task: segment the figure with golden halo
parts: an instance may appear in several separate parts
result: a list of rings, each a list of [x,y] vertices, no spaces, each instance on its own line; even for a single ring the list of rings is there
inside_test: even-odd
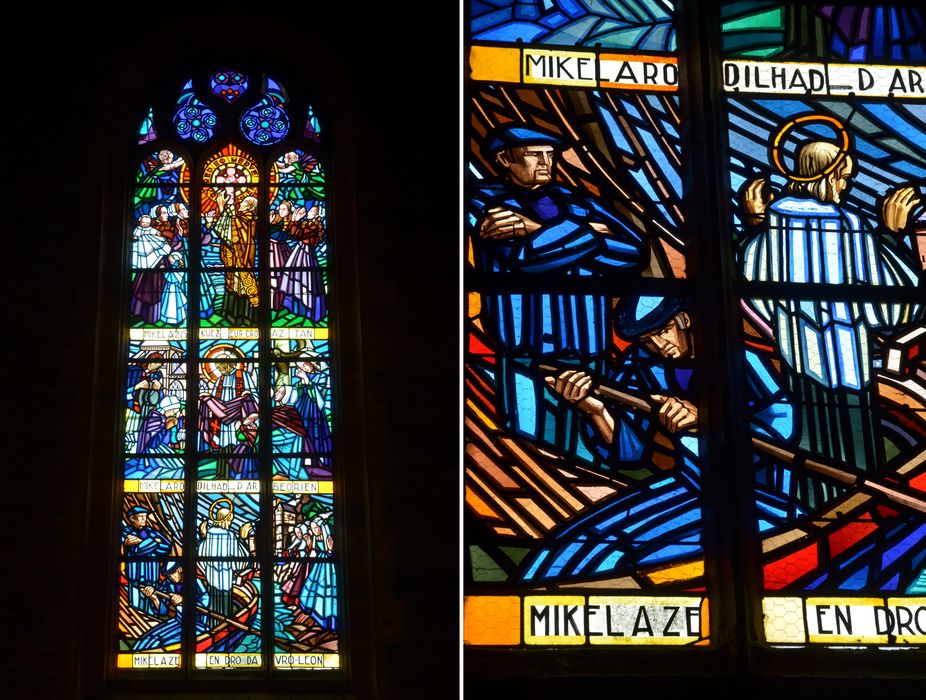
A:
[[[247,455],[253,454],[256,443],[258,408],[253,392],[256,388],[255,380],[239,349],[231,344],[222,344],[210,350],[203,365],[203,373],[208,385],[201,391],[199,402],[201,447],[219,455],[217,478],[228,478],[230,471],[235,478],[254,478],[254,460]]]
[[[883,199],[878,225],[873,226],[847,202],[846,197],[855,169],[849,133],[837,119],[826,115],[809,114],[796,117],[784,124],[770,146],[770,161],[789,180],[780,199],[768,191],[764,177],[751,182],[744,191],[742,205],[747,234],[738,253],[744,276],[748,281],[868,286],[916,286],[919,266],[906,238],[913,208],[921,201],[915,187],[901,186]],[[783,361],[782,370],[788,389],[802,414],[798,426],[800,448],[864,473],[874,472],[883,461],[883,447],[877,437],[874,413],[876,395],[872,379],[873,329],[896,327],[912,321],[917,306],[903,303],[866,303],[850,300],[752,298],[748,302],[769,326]],[[820,122],[835,131],[836,141],[808,140],[797,148],[793,173],[784,165],[782,153],[786,139],[795,126]],[[807,483],[809,502],[819,505],[834,497],[829,486]]]
[[[254,538],[254,529],[252,523],[244,523],[237,532],[230,531],[234,518],[234,508],[231,498],[220,497],[209,506],[208,519],[200,521],[197,551],[206,581],[206,593],[212,611],[224,617],[232,617],[232,590],[234,582],[234,569],[246,568],[246,561],[233,561],[233,559],[245,560],[253,554],[249,545]],[[218,617],[211,617],[206,621],[207,625],[213,627],[219,624]]]

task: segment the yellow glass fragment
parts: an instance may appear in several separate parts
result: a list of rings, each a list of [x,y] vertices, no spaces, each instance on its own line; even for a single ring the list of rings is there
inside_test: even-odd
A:
[[[700,617],[701,625],[701,637],[707,639],[710,635],[710,607],[708,598],[704,598],[701,603]]]
[[[520,49],[516,48],[490,47],[484,46],[472,46],[470,54],[471,79],[495,82],[520,82]]]
[[[467,399],[466,404],[476,415],[484,425],[493,430],[498,430],[498,425],[487,416],[469,399]]]
[[[481,296],[479,292],[469,292],[467,296],[468,302],[468,318],[472,319],[477,317],[480,313],[481,309]]]
[[[500,516],[477,494],[467,485],[465,488],[465,500],[468,505],[480,515],[486,517],[500,520]]]
[[[704,575],[704,563],[702,559],[698,561],[667,567],[648,573],[647,575],[651,582],[657,585],[691,580],[700,577]]]
[[[520,643],[520,598],[516,596],[464,596],[464,645],[516,645]]]

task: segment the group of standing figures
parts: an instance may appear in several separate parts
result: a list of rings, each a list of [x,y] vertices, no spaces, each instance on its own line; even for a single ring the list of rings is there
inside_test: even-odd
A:
[[[188,309],[185,268],[186,264],[186,243],[189,227],[189,216],[187,207],[181,202],[168,205],[158,204],[152,208],[150,214],[141,214],[132,233],[132,255],[131,314],[147,324],[178,325],[185,322]]]
[[[189,210],[175,185],[181,161],[165,150],[151,159],[136,195],[136,221],[131,236],[132,255],[131,312],[137,322],[153,325],[181,325],[188,315],[187,260],[190,225]],[[304,165],[294,151],[281,157],[276,164],[280,180],[268,217],[269,223],[270,308],[274,311],[315,322],[325,319],[327,309],[325,283],[318,259],[325,245],[324,177],[313,159]],[[217,314],[222,321],[235,325],[254,325],[260,298],[257,277],[259,204],[255,188],[243,183],[247,180],[232,166],[211,185],[203,189],[201,227],[200,318],[208,319]],[[212,268],[225,270],[224,274],[207,272]]]

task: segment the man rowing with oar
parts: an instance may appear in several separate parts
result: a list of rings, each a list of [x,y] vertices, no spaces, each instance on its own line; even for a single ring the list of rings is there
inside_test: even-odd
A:
[[[654,473],[672,468],[679,460],[683,469],[697,482],[698,429],[697,378],[694,368],[695,351],[691,319],[681,298],[633,295],[622,299],[616,308],[616,322],[619,335],[633,343],[603,383],[622,389],[642,399],[644,403],[617,402],[598,395],[592,377],[583,371],[571,369],[545,378],[550,389],[587,416],[583,433],[587,446],[600,457],[608,468],[630,478],[645,479]],[[753,427],[756,433],[786,445],[793,432],[793,409],[777,382],[767,359],[748,349],[746,358],[750,383]]]
[[[150,599],[155,609],[155,614],[163,618],[161,622],[140,636],[133,646],[133,651],[152,651],[165,649],[169,646],[181,642],[183,608],[183,590],[184,584],[183,569],[180,561],[172,560],[161,566],[162,578],[156,584],[140,586],[141,593]],[[204,579],[198,576],[194,578],[197,609],[202,611],[209,606]],[[196,634],[206,631],[202,616],[196,616]]]
[[[616,309],[617,332],[632,344],[600,384],[583,370],[540,368],[555,373],[545,378],[548,388],[585,416],[584,437],[587,446],[601,457],[607,469],[637,480],[639,486],[609,501],[563,529],[524,560],[523,581],[588,580],[626,575],[656,566],[695,560],[702,555],[701,490],[696,382],[692,322],[682,299],[636,295],[623,298]],[[747,361],[752,433],[784,446],[793,434],[793,409],[774,378],[768,359],[748,349]],[[762,518],[782,517],[794,506],[788,494],[777,492],[760,482],[756,500]]]

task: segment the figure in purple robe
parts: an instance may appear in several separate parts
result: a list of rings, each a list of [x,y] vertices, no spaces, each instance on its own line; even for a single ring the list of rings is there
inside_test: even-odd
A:
[[[295,240],[295,246],[283,265],[285,269],[279,276],[278,291],[282,306],[295,314],[316,322],[326,316],[326,302],[324,281],[315,250],[316,246],[321,243],[324,237],[324,220],[317,205],[307,212],[303,206],[294,212],[288,225],[288,235]]]
[[[143,421],[138,435],[137,446],[138,457],[127,461],[125,475],[126,479],[184,479],[184,462],[179,453],[184,449],[185,429],[181,403],[175,396],[167,395],[160,402],[157,407],[150,410]]]
[[[219,373],[209,392],[201,393],[199,403],[199,421],[200,447],[218,455],[217,478],[228,478],[247,479],[256,478],[256,461],[254,454],[256,445],[258,409],[257,403],[251,392],[255,389],[253,377],[244,363],[236,362],[234,357],[228,353],[215,359]]]
[[[162,233],[153,227],[150,215],[144,215],[139,218],[138,223],[132,234],[132,262],[133,276],[131,286],[131,313],[150,325],[156,323],[160,320],[161,304],[165,283],[166,258],[172,251],[169,243]]]

